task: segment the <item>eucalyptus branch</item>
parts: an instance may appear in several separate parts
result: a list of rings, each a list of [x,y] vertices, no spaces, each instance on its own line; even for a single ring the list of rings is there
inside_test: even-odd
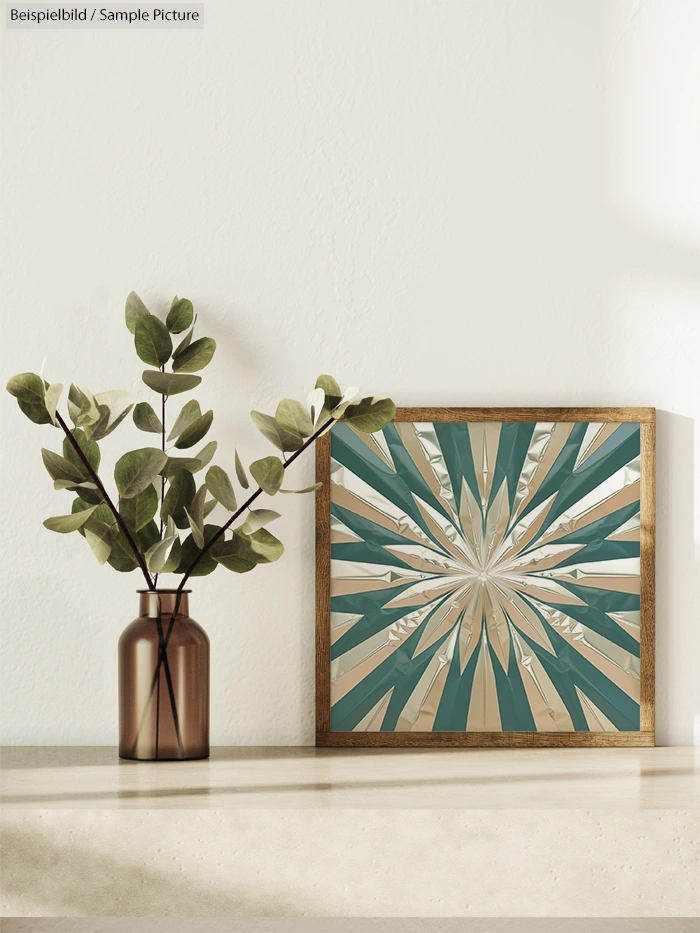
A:
[[[177,591],[182,590],[193,571],[200,561],[211,548],[225,533],[231,525],[263,492],[262,488],[258,488],[249,498],[206,543],[185,573]],[[327,429],[334,419],[331,418],[304,442],[301,447],[290,456],[283,464],[284,471],[289,466]]]
[[[193,571],[202,558],[225,533],[231,525],[264,491],[259,487],[246,501],[227,521],[204,546],[197,557],[186,571],[177,589],[175,603],[163,643],[159,647],[159,655],[150,690],[146,708],[149,704],[159,679],[161,663],[167,660],[166,652],[169,641],[179,609],[184,588]],[[335,419],[330,418],[301,445],[283,465],[284,470],[290,465],[319,437],[325,432]]]
[[[121,531],[124,535],[145,578],[149,591],[154,588],[153,582],[148,572],[144,559],[136,545],[121,515],[113,503],[99,477],[92,467],[83,451],[58,411],[56,411],[55,416],[57,421],[95,484],[113,515]]]

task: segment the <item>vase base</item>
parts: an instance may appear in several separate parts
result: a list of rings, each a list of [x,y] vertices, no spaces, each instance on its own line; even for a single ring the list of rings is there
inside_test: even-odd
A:
[[[200,760],[205,760],[210,757],[210,753],[179,757],[174,756],[170,757],[165,756],[153,757],[143,757],[120,753],[118,757],[122,760],[136,761],[153,762],[176,762]]]

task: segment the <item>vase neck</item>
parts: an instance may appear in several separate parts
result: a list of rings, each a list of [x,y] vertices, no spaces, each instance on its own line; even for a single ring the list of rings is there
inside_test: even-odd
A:
[[[177,594],[175,590],[157,590],[155,591],[139,591],[140,605],[139,615],[151,618],[157,618],[159,603],[160,607],[161,617],[171,616],[176,606]],[[177,616],[189,616],[189,610],[188,595],[190,591],[183,591],[180,597]]]

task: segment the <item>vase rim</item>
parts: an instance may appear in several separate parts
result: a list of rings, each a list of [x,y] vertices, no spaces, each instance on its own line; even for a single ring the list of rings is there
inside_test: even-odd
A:
[[[147,594],[151,593],[166,594],[176,594],[179,590],[176,588],[158,588],[154,590],[145,589],[145,588],[143,589],[138,589],[136,592],[139,594]],[[183,595],[191,593],[193,591],[190,589],[184,589],[181,591]]]

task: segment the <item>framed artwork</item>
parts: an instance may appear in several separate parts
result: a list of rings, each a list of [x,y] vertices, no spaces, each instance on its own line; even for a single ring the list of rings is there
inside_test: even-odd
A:
[[[655,409],[648,408],[405,408],[380,432],[366,436],[339,422],[317,444],[317,576],[317,632],[316,743],[320,746],[645,746],[654,744]]]

